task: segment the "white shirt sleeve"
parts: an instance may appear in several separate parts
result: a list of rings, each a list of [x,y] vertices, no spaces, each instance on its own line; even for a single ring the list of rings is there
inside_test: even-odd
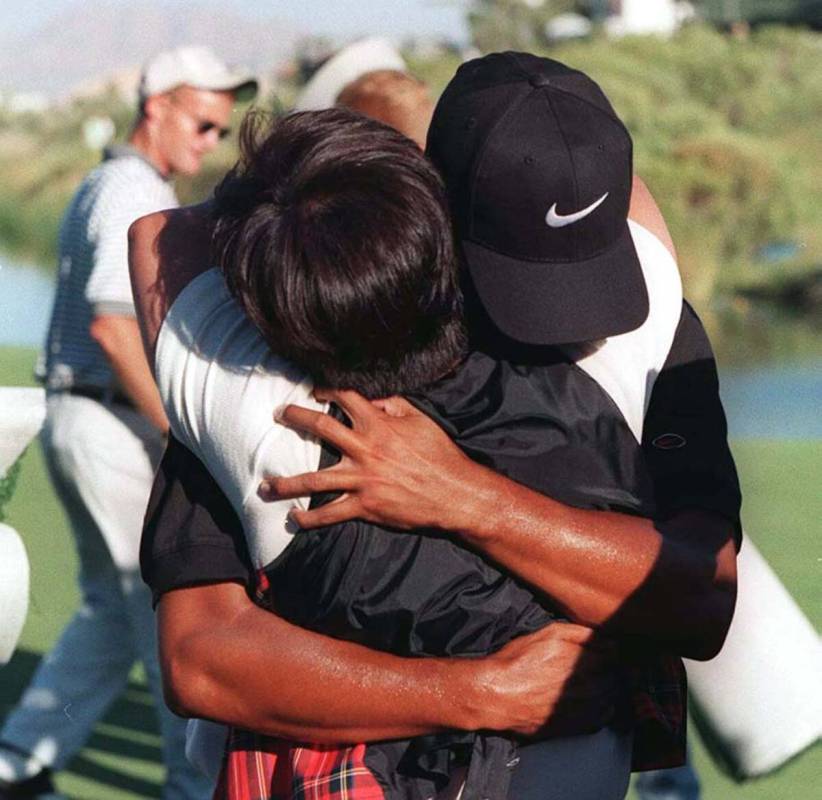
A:
[[[661,241],[644,227],[629,219],[629,226],[645,280],[649,299],[649,315],[640,327],[627,333],[607,338],[601,342],[562,347],[581,369],[590,375],[617,405],[637,440],[642,441],[644,420],[655,381],[668,357],[681,314],[682,302],[682,284],[676,261]]]
[[[155,367],[158,386],[173,434],[203,462],[231,502],[242,521],[254,566],[263,568],[287,546],[294,531],[286,516],[293,507],[306,507],[308,498],[263,503],[256,494],[263,475],[292,475],[318,469],[321,450],[319,443],[273,421],[274,410],[290,402],[324,413],[328,408],[311,396],[312,385],[306,375],[283,358],[273,355],[261,336],[230,295],[220,272],[213,268],[194,279],[176,298],[162,325],[157,342]]]
[[[139,217],[177,205],[173,190],[157,177],[147,184],[142,170],[147,169],[142,165],[138,165],[136,170],[123,168],[103,186],[90,223],[90,236],[94,243],[92,270],[86,287],[86,299],[98,309],[133,317],[135,312],[128,267],[128,227]]]

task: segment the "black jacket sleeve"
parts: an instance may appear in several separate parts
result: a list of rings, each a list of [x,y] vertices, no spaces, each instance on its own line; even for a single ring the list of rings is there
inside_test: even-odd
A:
[[[145,518],[141,544],[140,561],[142,577],[151,589],[155,605],[161,596],[168,591],[206,583],[237,582],[251,587],[253,572],[240,521],[226,497],[201,462],[187,448],[171,437],[155,479]]]
[[[712,511],[725,517],[734,524],[738,546],[741,535],[740,512],[741,496],[737,473],[727,440],[727,424],[720,398],[716,365],[707,335],[696,313],[687,303],[683,303],[682,313],[669,356],[656,380],[645,419],[643,448],[654,483],[658,516],[663,519],[688,508]]]

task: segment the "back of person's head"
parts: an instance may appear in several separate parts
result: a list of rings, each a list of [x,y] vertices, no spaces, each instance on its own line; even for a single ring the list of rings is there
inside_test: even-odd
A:
[[[388,126],[343,109],[294,113],[273,122],[257,113],[246,118],[240,131],[241,158],[215,191],[214,253],[231,290],[274,351],[306,369],[320,386],[356,389],[370,398],[414,390],[446,373],[462,356],[464,341],[456,258],[447,203],[439,174],[410,140]]]
[[[405,72],[386,69],[366,73],[343,88],[337,98],[337,105],[349,108],[391,126],[418,143],[423,149],[434,108],[434,104],[426,84]]]

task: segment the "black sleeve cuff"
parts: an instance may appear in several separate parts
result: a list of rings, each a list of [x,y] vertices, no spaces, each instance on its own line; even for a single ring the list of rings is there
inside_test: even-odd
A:
[[[163,594],[174,590],[207,584],[232,582],[242,585],[250,592],[252,576],[249,570],[237,556],[233,547],[222,544],[214,544],[199,542],[176,550],[168,552],[154,558],[145,578],[152,591],[153,603],[155,607]]]
[[[254,575],[241,524],[230,503],[199,460],[174,439],[170,438],[167,449],[156,476],[144,523],[140,557],[142,576],[152,591],[154,602],[165,592],[206,583],[237,582],[247,586],[253,585]]]

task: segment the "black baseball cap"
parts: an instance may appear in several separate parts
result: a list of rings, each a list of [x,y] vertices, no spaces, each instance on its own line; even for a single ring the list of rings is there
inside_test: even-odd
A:
[[[444,91],[434,112],[426,150],[444,177],[464,258],[477,294],[491,321],[506,335],[523,343],[549,345],[600,339],[633,330],[642,324],[648,315],[648,297],[643,275],[627,222],[632,182],[632,140],[599,86],[582,73],[553,60],[522,53],[505,52],[489,55],[464,63]]]

